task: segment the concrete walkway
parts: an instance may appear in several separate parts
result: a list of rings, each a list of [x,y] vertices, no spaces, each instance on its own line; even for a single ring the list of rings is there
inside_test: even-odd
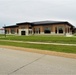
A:
[[[40,42],[25,42],[27,43],[38,44],[47,44],[58,45],[63,45],[72,46],[76,46],[76,44],[68,44],[56,43],[52,43]]]
[[[76,44],[69,44],[57,43],[53,43],[41,42],[34,42],[24,41],[20,41],[8,40],[0,40],[0,41],[4,41],[15,42],[23,43],[36,44],[48,44],[55,45],[59,45],[72,46],[76,46]]]
[[[67,58],[54,56],[51,56],[43,54],[32,53],[23,51],[14,50],[2,48],[0,48],[0,75],[76,75],[76,59]]]

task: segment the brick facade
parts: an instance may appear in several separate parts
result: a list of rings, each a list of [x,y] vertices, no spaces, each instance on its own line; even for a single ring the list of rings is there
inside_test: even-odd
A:
[[[4,27],[6,31],[6,34],[13,34],[24,35],[28,35],[41,34],[55,34],[53,35],[59,34],[57,35],[62,34],[63,35],[68,34],[72,34],[72,28],[73,26],[67,22],[60,22],[58,23],[46,23],[42,24],[41,22],[41,24],[27,23],[20,23],[13,26],[8,26]]]

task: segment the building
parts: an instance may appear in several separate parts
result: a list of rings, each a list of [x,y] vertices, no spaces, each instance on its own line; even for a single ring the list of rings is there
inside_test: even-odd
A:
[[[36,22],[31,22],[17,23],[16,25],[8,26],[4,27],[5,29],[6,34],[10,34],[23,35],[43,35],[47,34],[52,35],[71,35],[72,33],[73,25],[68,22],[54,21],[40,21]]]
[[[0,28],[0,34],[4,34],[4,32],[5,32],[3,28]]]
[[[73,29],[73,34],[76,34],[76,28]]]

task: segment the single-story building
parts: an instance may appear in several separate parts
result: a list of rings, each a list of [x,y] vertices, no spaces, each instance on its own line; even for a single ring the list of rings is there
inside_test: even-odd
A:
[[[34,34],[39,35],[49,34],[52,35],[72,35],[72,30],[74,26],[68,22],[64,21],[66,22],[62,21],[64,22],[60,21],[40,21],[36,22],[29,22],[17,23],[16,25],[6,26],[4,27],[5,29],[6,34],[10,34],[23,35],[36,35]]]

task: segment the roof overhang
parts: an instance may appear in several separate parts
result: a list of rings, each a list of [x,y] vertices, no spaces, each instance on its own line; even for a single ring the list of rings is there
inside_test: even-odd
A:
[[[16,25],[13,25],[9,26],[5,26],[2,28],[10,28],[19,27]]]
[[[25,22],[21,23],[17,23],[16,25],[21,25],[32,24],[29,22]]]

